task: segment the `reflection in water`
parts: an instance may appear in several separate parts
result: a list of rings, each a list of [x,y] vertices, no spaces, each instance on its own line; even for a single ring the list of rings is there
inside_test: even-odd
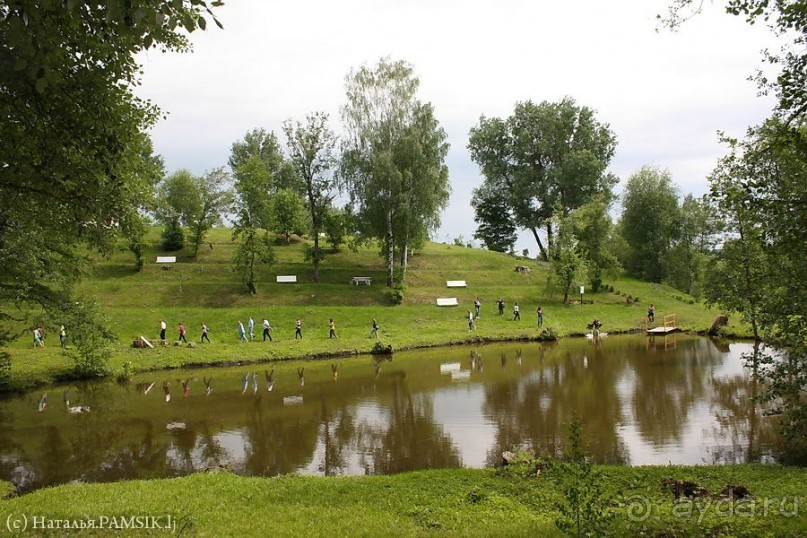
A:
[[[575,414],[581,418],[589,451],[598,462],[636,464],[767,461],[778,443],[773,422],[749,403],[757,391],[739,357],[752,346],[733,343],[728,349],[701,338],[680,335],[653,339],[630,336],[593,340],[569,339],[555,343],[423,350],[383,357],[345,359],[338,362],[279,363],[264,372],[266,391],[258,391],[258,372],[239,369],[216,369],[216,397],[211,399],[213,370],[190,373],[181,380],[183,399],[171,403],[169,372],[151,373],[132,384],[90,383],[62,387],[68,412],[53,412],[47,408],[47,394],[28,394],[5,400],[0,408],[0,477],[26,490],[74,480],[92,481],[175,476],[222,466],[243,474],[269,476],[294,472],[330,475],[390,473],[430,467],[482,466],[499,463],[502,451],[525,445],[541,453],[557,453],[563,446],[567,424]],[[501,368],[483,369],[483,354],[499,358]],[[164,398],[150,393],[155,384],[162,384]],[[71,406],[92,409],[90,413],[70,413]],[[189,390],[201,378],[206,392]],[[242,397],[252,385],[251,398]]]

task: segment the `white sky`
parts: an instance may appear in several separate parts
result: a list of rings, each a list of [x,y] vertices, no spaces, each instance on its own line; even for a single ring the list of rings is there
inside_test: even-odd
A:
[[[344,78],[350,70],[388,56],[410,62],[421,82],[420,100],[432,103],[451,144],[448,163],[453,193],[435,240],[450,241],[460,235],[470,241],[476,227],[470,202],[471,190],[483,181],[466,148],[468,133],[482,115],[508,117],[518,100],[557,101],[567,95],[596,110],[598,120],[611,125],[619,144],[609,170],[624,181],[644,163],[669,169],[682,194],[703,194],[707,189],[706,177],[725,150],[718,142],[717,130],[739,137],[770,114],[774,98],[758,96],[755,84],[747,80],[761,65],[760,50],[777,46],[765,26],[750,26],[707,2],[707,9],[674,33],[657,29],[656,14],[665,12],[670,0],[567,0],[563,1],[489,0],[230,0],[215,12],[225,28],[192,33],[193,54],[165,54],[153,52],[143,56],[143,85],[136,91],[169,114],[152,132],[156,152],[164,156],[168,172],[185,167],[198,174],[227,163],[231,145],[252,128],[263,127],[276,132],[281,143],[286,143],[280,128],[284,119],[303,119],[308,112],[329,112],[332,130],[341,131],[339,108],[344,102]],[[524,235],[516,246],[538,252],[534,241]]]

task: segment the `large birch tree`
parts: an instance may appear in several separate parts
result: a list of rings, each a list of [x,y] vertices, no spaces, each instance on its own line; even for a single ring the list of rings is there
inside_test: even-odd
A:
[[[444,162],[448,147],[445,133],[435,118],[431,105],[421,103],[416,97],[419,81],[409,63],[384,58],[374,67],[365,66],[350,72],[346,78],[347,103],[342,107],[342,117],[346,133],[342,143],[341,176],[355,208],[360,225],[367,235],[381,240],[386,257],[387,285],[394,285],[395,247],[401,251],[404,268],[410,245],[439,225],[439,213],[446,205],[449,191],[448,176]]]

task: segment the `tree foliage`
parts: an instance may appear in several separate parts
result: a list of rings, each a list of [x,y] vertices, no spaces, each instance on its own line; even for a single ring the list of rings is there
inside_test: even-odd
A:
[[[0,303],[5,314],[14,302],[43,304],[47,309],[66,302],[84,262],[79,245],[109,252],[119,235],[128,231],[139,218],[144,200],[150,200],[154,173],[143,153],[151,153],[145,132],[158,118],[158,109],[131,93],[141,76],[135,54],[151,48],[186,50],[188,42],[181,32],[204,28],[207,20],[214,20],[209,9],[220,3],[199,1],[157,2],[150,0],[111,0],[104,2],[67,2],[52,0],[10,0],[0,3],[0,141],[0,259],[4,268],[0,274]]]
[[[304,195],[304,185],[295,165],[287,160],[275,134],[263,128],[256,128],[246,133],[243,139],[232,144],[230,157],[228,163],[237,180],[239,172],[248,161],[254,159],[248,170],[253,174],[259,173],[256,169],[256,164],[261,163],[266,174],[260,174],[265,178],[269,178],[269,182],[265,186],[267,195],[281,189],[289,189]]]
[[[803,122],[795,125],[773,117],[759,127],[750,129],[744,141],[728,139],[730,153],[721,160],[711,177],[712,194],[731,234],[718,255],[718,267],[727,283],[708,288],[709,299],[731,310],[740,312],[769,343],[784,354],[769,354],[760,359],[756,371],[765,386],[764,397],[781,416],[784,434],[802,450],[807,450],[807,338],[803,329],[807,316],[807,266],[804,262],[804,231],[807,227],[807,128]]]
[[[506,197],[507,206],[519,228],[531,231],[538,245],[543,258],[547,259],[553,240],[552,217],[556,207],[567,214],[598,195],[609,197],[616,178],[605,171],[615,151],[616,139],[609,126],[598,121],[592,108],[577,106],[573,99],[567,97],[557,103],[543,102],[537,105],[530,101],[516,103],[513,115],[506,119],[481,117],[477,126],[471,129],[468,146],[472,158],[480,167],[490,190],[500,189]],[[547,243],[545,247],[539,233],[543,229]],[[495,226],[495,222],[489,222],[487,226]]]
[[[577,241],[578,250],[586,263],[586,273],[593,293],[599,291],[602,285],[604,274],[617,274],[621,268],[614,250],[614,229],[609,213],[609,205],[603,197],[598,195],[590,201],[573,211],[571,215],[574,228],[574,235]]]
[[[517,230],[506,193],[501,183],[495,184],[491,181],[485,181],[481,186],[473,190],[471,204],[474,209],[474,219],[477,224],[477,228],[474,234],[474,238],[480,241],[487,249],[499,252],[512,252],[517,238]]]
[[[568,303],[569,292],[573,284],[583,282],[587,276],[587,263],[581,251],[579,242],[575,234],[574,220],[572,216],[566,216],[559,210],[554,217],[552,223],[557,235],[553,242],[550,254],[550,263],[553,274],[553,283],[563,294],[563,302]]]
[[[304,124],[299,122],[293,123],[289,120],[283,124],[290,156],[290,161],[296,168],[298,173],[303,179],[311,226],[311,233],[314,245],[310,256],[314,266],[313,277],[314,282],[319,282],[319,265],[323,256],[319,244],[319,234],[323,228],[326,215],[335,194],[336,182],[331,170],[338,164],[334,153],[337,141],[335,136],[328,126],[328,114],[318,112],[307,116]]]
[[[300,195],[293,191],[288,189],[283,189],[275,193],[271,199],[272,221],[270,229],[275,232],[285,236],[287,244],[291,239],[291,234],[302,234],[305,229],[308,228],[307,217],[304,204]]]
[[[654,282],[660,282],[667,274],[665,259],[678,237],[680,216],[677,189],[674,185],[669,171],[647,166],[644,166],[630,177],[626,185],[622,202],[623,208],[620,225],[621,233],[629,247],[628,256],[624,261],[626,268],[633,276]]]

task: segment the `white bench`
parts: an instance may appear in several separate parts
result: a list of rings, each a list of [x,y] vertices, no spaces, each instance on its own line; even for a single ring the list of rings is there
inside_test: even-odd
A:
[[[278,275],[276,278],[276,282],[279,283],[296,283],[297,279],[296,275]]]
[[[452,288],[467,287],[466,281],[462,280],[454,280],[452,281],[447,281],[447,287]]]
[[[175,263],[176,261],[176,256],[158,256],[156,259],[156,263]]]
[[[457,298],[453,297],[451,298],[437,298],[436,301],[437,306],[458,306],[458,302]]]
[[[367,285],[371,285],[371,277],[352,277],[351,282],[351,284],[356,285],[362,284]]]

